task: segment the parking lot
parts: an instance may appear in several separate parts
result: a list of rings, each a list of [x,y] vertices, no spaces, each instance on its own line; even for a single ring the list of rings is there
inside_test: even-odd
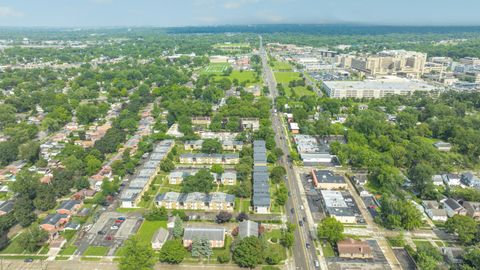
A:
[[[300,175],[306,194],[307,199],[311,212],[315,222],[321,221],[326,215],[325,207],[321,195],[320,190],[314,188],[311,176],[308,174],[304,173]],[[367,224],[359,209],[352,195],[347,191],[341,191],[342,194],[348,207],[353,210],[358,224]]]

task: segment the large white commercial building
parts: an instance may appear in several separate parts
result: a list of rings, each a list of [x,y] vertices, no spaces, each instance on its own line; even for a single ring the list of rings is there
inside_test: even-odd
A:
[[[438,90],[439,88],[419,80],[413,80],[392,76],[386,76],[379,79],[375,79],[360,81],[324,81],[323,86],[327,93],[332,98],[381,98],[390,95],[407,95],[417,91],[429,91]]]

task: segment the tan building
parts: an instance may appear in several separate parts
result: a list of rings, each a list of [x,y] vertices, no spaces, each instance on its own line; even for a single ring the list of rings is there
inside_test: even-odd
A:
[[[227,211],[234,211],[234,206],[235,196],[228,194],[220,192],[215,192],[208,194],[198,192],[188,193],[167,192],[158,195],[155,200],[157,207],[164,207],[168,209],[200,210],[211,211],[216,211],[220,210]]]
[[[205,228],[199,227],[188,227],[184,229],[183,243],[184,247],[189,247],[195,239],[206,239],[209,241],[211,248],[220,248],[224,247],[225,243],[225,235],[226,231],[225,228],[209,227]]]
[[[240,121],[241,127],[243,130],[248,129],[255,131],[259,130],[260,126],[260,123],[258,118],[241,118]]]
[[[312,169],[311,174],[313,181],[313,183],[316,188],[328,190],[339,189],[347,189],[348,187],[344,177],[340,175],[334,175],[332,171],[324,170],[313,170]]]
[[[239,154],[234,153],[232,154],[210,154],[198,153],[194,153],[192,154],[182,154],[179,159],[181,164],[238,164],[239,162]]]
[[[192,117],[191,120],[193,125],[210,125],[211,121],[211,118],[207,116],[205,117]]]
[[[354,240],[349,238],[349,239],[344,240],[337,242],[337,246],[339,254],[339,257],[343,258],[356,259],[369,259],[373,258],[373,253],[371,248],[368,243],[369,242],[364,241],[360,241]]]
[[[480,202],[464,202],[463,205],[467,212],[467,215],[477,220],[480,220]]]
[[[427,57],[425,53],[401,50],[380,51],[378,54],[361,58],[356,58],[352,59],[351,68],[361,71],[369,75],[375,76],[380,75],[400,75],[412,78],[419,78],[423,75]]]

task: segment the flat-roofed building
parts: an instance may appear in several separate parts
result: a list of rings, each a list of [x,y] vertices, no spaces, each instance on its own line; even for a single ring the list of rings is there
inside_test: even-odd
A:
[[[391,95],[405,95],[412,94],[417,91],[429,92],[430,91],[438,90],[440,88],[437,87],[418,80],[411,80],[404,78],[390,76],[377,79],[372,79],[361,81],[324,81],[323,85],[329,97],[334,98],[382,98]]]
[[[211,118],[207,116],[202,117],[198,117],[192,117],[191,120],[193,125],[210,125],[211,121]]]
[[[345,200],[345,199],[341,192],[337,191],[327,190],[321,190],[321,195],[324,202],[325,209],[329,216],[333,217],[339,221],[343,223],[356,223],[356,217],[352,207],[349,206]]]
[[[347,189],[348,187],[344,177],[339,175],[335,175],[332,171],[326,170],[312,170],[311,173],[313,179],[313,183],[316,188],[323,189],[331,190],[334,189]]]

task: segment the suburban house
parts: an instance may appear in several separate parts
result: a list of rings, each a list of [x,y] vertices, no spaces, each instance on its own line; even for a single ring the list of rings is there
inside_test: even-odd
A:
[[[259,235],[259,224],[256,222],[248,220],[245,220],[241,222],[240,221],[238,235],[240,238],[241,239],[246,237],[253,236],[258,237]]]
[[[458,174],[443,174],[442,177],[445,184],[449,186],[460,186],[461,184],[461,176]]]
[[[311,173],[313,179],[313,183],[316,188],[323,189],[331,190],[332,189],[347,189],[348,187],[344,177],[339,175],[334,175],[332,171],[326,170],[312,170]]]
[[[439,141],[433,144],[436,149],[440,151],[449,152],[451,150],[452,146],[451,144],[446,142]]]
[[[60,214],[72,215],[76,213],[82,207],[83,203],[81,200],[66,200],[65,202],[64,200],[56,210],[57,213]]]
[[[424,200],[423,202],[422,200],[422,205],[424,208],[424,210],[428,217],[433,221],[440,221],[444,222],[448,219],[447,213],[445,209],[440,208],[440,204],[436,201],[428,200]]]
[[[184,149],[188,151],[199,150],[203,149],[202,148],[203,140],[188,140],[190,141],[185,141],[184,145]]]
[[[184,247],[189,247],[195,239],[204,239],[208,240],[212,248],[220,248],[224,247],[225,243],[225,235],[226,231],[224,227],[220,228],[212,227],[207,228],[199,227],[188,227],[184,229],[183,244]]]
[[[72,197],[73,198],[76,200],[86,199],[91,198],[93,198],[97,191],[96,191],[93,189],[83,189],[75,193]]]
[[[57,214],[51,214],[47,215],[45,219],[40,223],[40,227],[46,231],[50,233],[55,233],[59,230],[62,229],[63,225],[67,223],[69,220],[69,215],[56,213]]]
[[[349,238],[341,241],[337,242],[337,247],[340,258],[359,259],[373,259],[373,253],[371,248],[367,241],[360,241]]]
[[[11,200],[7,200],[9,201],[3,201],[0,205],[0,216],[1,216],[5,215],[9,213],[13,210],[14,206],[14,202]]]
[[[480,202],[468,202],[468,201],[463,203],[463,207],[466,209],[467,213],[467,215],[477,220],[480,220]]]
[[[258,118],[242,118],[240,119],[240,123],[242,130],[244,130],[249,129],[255,131],[259,130],[260,126],[260,122]]]
[[[450,263],[451,264],[459,264],[463,262],[463,256],[465,253],[465,248],[453,247],[441,247],[441,251],[444,257],[446,258],[446,262]]]
[[[438,175],[433,175],[432,177],[432,181],[435,186],[442,186],[444,185],[444,181],[442,177],[442,175],[440,175],[436,174]]]
[[[444,206],[444,207],[447,212],[448,217],[451,217],[455,215],[466,215],[467,213],[466,209],[459,204],[458,202],[451,198],[449,198],[443,202]]]
[[[185,164],[235,164],[239,163],[239,154],[235,153],[225,154],[212,154],[196,153],[193,153],[189,154],[181,154],[180,157],[180,163]]]
[[[178,184],[182,183],[185,178],[191,175],[193,175],[198,171],[190,170],[177,170],[170,172],[170,173],[168,177],[169,181],[169,184]]]
[[[239,151],[243,149],[243,142],[241,141],[227,140],[223,140],[222,143],[222,149],[226,151]]]
[[[465,185],[471,187],[480,187],[480,178],[479,178],[471,173],[473,172],[466,172],[461,174],[461,182]]]
[[[236,184],[237,176],[236,171],[225,171],[225,172],[221,174],[220,178],[220,182],[224,185],[234,185]]]
[[[155,232],[153,236],[151,241],[152,249],[157,250],[161,249],[164,243],[165,243],[169,236],[169,231],[163,228],[161,228]]]

